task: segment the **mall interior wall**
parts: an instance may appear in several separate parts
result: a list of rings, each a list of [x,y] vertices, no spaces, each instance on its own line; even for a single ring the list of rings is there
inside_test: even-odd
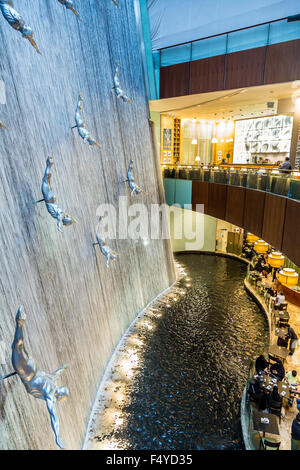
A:
[[[172,250],[168,240],[108,240],[108,244],[120,255],[108,269],[98,247],[93,247],[100,204],[110,204],[117,210],[120,196],[130,195],[130,189],[120,181],[126,177],[129,160],[134,159],[134,177],[145,190],[145,194],[127,199],[129,205],[139,202],[148,205],[164,202],[160,170],[149,123],[139,39],[132,0],[123,0],[119,9],[112,1],[76,0],[76,6],[82,21],[56,1],[33,2],[25,0],[15,5],[34,31],[34,37],[42,54],[38,55],[32,46],[0,16],[0,77],[6,87],[6,104],[0,105],[0,118],[9,130],[0,133],[0,260],[0,339],[4,355],[0,369],[0,375],[12,372],[11,349],[15,327],[15,316],[19,306],[23,304],[27,317],[25,328],[27,350],[35,360],[38,368],[47,372],[54,371],[64,362],[70,367],[63,373],[61,383],[70,389],[70,398],[57,406],[61,437],[68,449],[81,449],[89,416],[104,369],[122,335],[137,314],[155,297],[174,281]],[[0,449],[57,449],[45,403],[28,395],[19,377],[12,377],[3,384],[0,394]],[[79,222],[59,232],[44,204],[32,204],[42,198],[41,185],[47,157],[50,153],[54,160],[51,183],[59,204]],[[79,91],[83,93],[84,101],[83,113],[88,128],[101,145],[101,149],[84,144],[76,129],[72,130]],[[132,100],[132,105],[117,99],[112,89],[116,66],[120,60],[120,83]]]
[[[170,231],[173,252],[194,251],[216,252],[217,223],[217,219],[209,216],[202,213],[178,207],[172,207],[169,209]]]

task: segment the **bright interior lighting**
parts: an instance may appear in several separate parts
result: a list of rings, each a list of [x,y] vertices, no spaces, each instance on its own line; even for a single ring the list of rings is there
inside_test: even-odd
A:
[[[234,121],[230,121],[232,120],[228,121],[227,126],[227,132],[229,135],[233,133],[234,129]]]

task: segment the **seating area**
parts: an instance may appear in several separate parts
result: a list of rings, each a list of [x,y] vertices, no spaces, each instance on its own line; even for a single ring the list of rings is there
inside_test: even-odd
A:
[[[277,289],[278,281],[272,270],[268,268],[265,257],[261,255],[254,254],[249,264],[248,273],[245,283],[260,302],[268,315],[270,327],[270,345],[268,351],[257,358],[255,371],[254,368],[248,382],[247,397],[250,409],[249,432],[255,449],[264,450],[291,450],[291,430],[293,421],[299,412],[297,400],[300,396],[300,378],[298,383],[298,375],[293,381],[292,371],[300,371],[300,355],[299,348],[295,348],[295,338],[300,330],[300,323],[298,318],[299,308],[286,300]],[[256,270],[260,263],[263,269]],[[260,368],[259,363],[263,363],[264,369]]]

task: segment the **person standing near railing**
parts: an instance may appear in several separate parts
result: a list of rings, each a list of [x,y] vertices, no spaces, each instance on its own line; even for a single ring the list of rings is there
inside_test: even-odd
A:
[[[289,157],[286,157],[285,162],[279,167],[279,171],[282,173],[289,175],[291,173],[292,169],[292,165],[291,165]]]

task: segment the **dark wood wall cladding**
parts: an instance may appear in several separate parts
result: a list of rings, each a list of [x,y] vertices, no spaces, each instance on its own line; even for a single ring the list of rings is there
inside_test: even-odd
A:
[[[300,267],[300,201],[292,200],[285,197],[275,195],[252,189],[212,183],[207,182],[193,181],[192,186],[192,209],[196,211],[196,204],[204,204],[204,213],[222,220],[229,222],[255,234],[263,239],[275,248],[279,250],[293,262]]]
[[[205,59],[194,61],[191,62],[190,79],[190,94],[195,94],[216,91],[224,88],[224,75],[225,55],[221,56],[213,57]]]
[[[204,206],[204,213],[207,214],[208,212],[208,199],[209,195],[208,191],[209,185],[211,183],[198,181],[194,180],[192,184],[192,210],[196,212],[196,204],[203,204]]]
[[[300,39],[259,48],[251,49],[230,54],[183,63],[160,68],[160,99],[191,94],[196,94],[221,90],[230,89],[291,81],[300,79]]]
[[[284,228],[283,236],[282,251],[285,255],[297,265],[300,266],[300,245],[299,241],[300,227],[300,202],[293,200],[288,199],[286,203],[286,208]]]
[[[265,199],[265,204],[263,224],[262,234],[262,238],[267,241],[278,250],[281,250],[282,244],[283,233],[285,218],[285,213],[287,200],[286,198],[267,193],[266,192]]]
[[[245,188],[232,186],[227,186],[227,197],[226,210],[225,219],[229,222],[240,227],[243,227],[244,216],[245,192]]]
[[[160,98],[167,98],[181,96],[189,94],[190,70],[190,62],[183,63],[164,67],[160,69]]]
[[[264,82],[264,74],[266,54],[266,47],[260,47],[262,48],[257,48],[228,54],[226,58],[226,82],[225,88],[230,89],[262,85]]]
[[[208,214],[212,216],[220,219],[225,220],[226,214],[227,186],[228,185],[210,183],[208,190]]]
[[[265,193],[257,190],[247,189],[245,199],[245,205],[243,226],[245,229],[258,236],[262,238],[262,232],[264,212],[265,198]]]
[[[300,78],[300,40],[294,40],[278,44],[270,45],[268,48],[268,52],[266,72],[266,84],[292,81]]]

